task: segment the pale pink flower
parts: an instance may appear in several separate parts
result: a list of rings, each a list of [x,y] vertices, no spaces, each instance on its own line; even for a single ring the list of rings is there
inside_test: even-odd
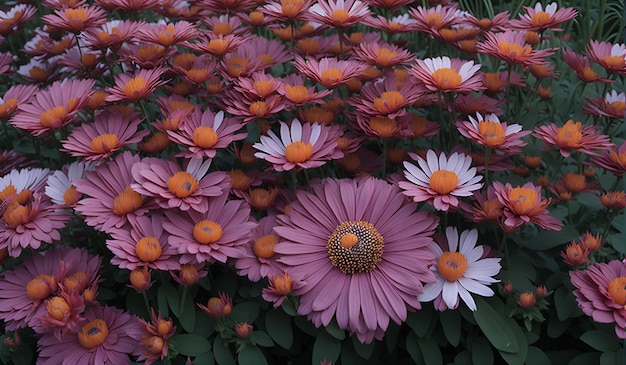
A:
[[[410,74],[417,78],[419,82],[432,92],[445,92],[468,93],[474,91],[481,91],[485,89],[482,75],[480,71],[481,65],[476,64],[472,61],[462,61],[460,59],[445,57],[428,58],[423,60],[416,58],[416,65],[408,71]]]
[[[318,2],[310,7],[307,15],[305,16],[305,20],[313,22],[325,24],[333,28],[344,29],[352,27],[369,15],[370,11],[367,4],[359,0],[318,0]]]
[[[559,8],[556,2],[549,3],[544,8],[540,2],[537,2],[534,7],[524,6],[525,14],[520,14],[520,19],[514,19],[509,22],[510,27],[517,30],[542,32],[548,29],[554,31],[562,31],[563,29],[556,27],[573,19],[579,14],[573,7],[563,7]]]
[[[530,182],[523,185],[514,187],[510,183],[503,184],[498,181],[494,181],[493,186],[497,197],[504,208],[504,214],[505,218],[502,223],[507,230],[515,230],[527,223],[533,223],[542,228],[548,230],[554,230],[558,231],[563,227],[563,223],[558,219],[549,215],[546,207],[551,203],[551,199],[544,199],[541,195],[541,186],[535,186]]]
[[[511,154],[515,154],[521,152],[522,147],[528,144],[520,139],[533,131],[522,131],[522,126],[518,124],[508,124],[500,121],[496,114],[488,114],[483,117],[480,113],[476,113],[476,119],[469,115],[469,122],[465,121],[457,121],[456,125],[461,135],[483,146]]]

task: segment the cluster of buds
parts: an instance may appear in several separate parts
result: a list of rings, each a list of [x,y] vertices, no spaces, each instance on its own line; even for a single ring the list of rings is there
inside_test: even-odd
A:
[[[561,256],[566,264],[572,267],[577,267],[585,264],[589,262],[589,255],[598,250],[601,246],[602,242],[600,234],[593,235],[587,231],[583,237],[576,241],[572,241],[561,254]]]

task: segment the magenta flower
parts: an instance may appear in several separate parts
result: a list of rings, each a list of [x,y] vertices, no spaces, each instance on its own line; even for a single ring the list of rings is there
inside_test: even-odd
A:
[[[587,55],[591,61],[598,64],[604,68],[607,72],[622,75],[626,75],[626,44],[613,44],[606,42],[599,42],[592,39],[587,46]]]
[[[615,89],[610,92],[607,92],[604,97],[600,96],[601,97],[592,98],[584,97],[588,104],[583,110],[583,113],[606,117],[616,119],[623,119],[626,113],[626,97],[625,93],[618,93]]]
[[[318,0],[318,2],[309,8],[309,13],[305,16],[305,20],[318,23],[325,24],[333,28],[344,29],[352,27],[370,14],[370,12],[367,4],[359,0]]]
[[[602,150],[600,155],[592,156],[590,164],[606,170],[617,176],[622,176],[626,170],[626,142],[624,142],[619,146],[614,144]]]
[[[484,117],[480,114],[476,112],[476,120],[469,115],[469,122],[465,121],[457,121],[456,125],[461,135],[483,146],[511,154],[520,153],[523,146],[528,144],[520,139],[533,131],[522,131],[522,126],[518,124],[513,124],[509,125],[505,122],[500,122],[498,117],[494,114],[488,114]]]
[[[572,151],[578,151],[584,154],[596,156],[598,154],[593,150],[600,150],[605,149],[611,146],[610,138],[606,135],[598,133],[598,125],[586,126],[579,122],[574,122],[571,118],[563,126],[558,127],[553,123],[549,125],[541,126],[535,128],[534,136],[541,140],[548,145],[552,145],[559,148],[560,152],[563,157],[569,157]]]
[[[497,198],[503,206],[505,219],[503,222],[505,230],[516,230],[526,223],[533,223],[544,229],[558,231],[562,228],[563,224],[560,220],[549,215],[546,207],[550,204],[551,200],[542,198],[541,193],[541,186],[535,186],[530,182],[523,185],[514,187],[508,183],[504,185],[496,180],[493,185]]]
[[[489,32],[485,33],[485,40],[476,45],[478,52],[488,55],[506,62],[508,65],[521,65],[527,67],[532,65],[545,64],[545,58],[553,54],[555,49],[533,50],[531,46],[526,43],[525,38],[525,32],[519,32],[508,30],[507,31],[498,33]]]
[[[120,74],[115,77],[115,85],[106,89],[109,94],[105,99],[108,102],[114,102],[118,101],[125,102],[134,102],[148,97],[160,86],[167,82],[160,79],[165,70],[160,68],[152,69],[141,69],[133,73],[126,73]]]
[[[287,215],[278,215],[278,226],[273,229],[282,238],[273,250],[283,256],[278,260],[287,266],[286,272],[293,271],[303,275],[302,280],[306,283],[299,289],[295,289],[293,294],[301,296],[298,314],[307,316],[317,327],[326,326],[335,318],[340,328],[347,330],[362,342],[371,342],[374,338],[382,339],[391,319],[398,325],[406,319],[408,310],[421,309],[417,296],[423,292],[423,283],[434,282],[434,274],[428,270],[435,256],[427,247],[433,241],[430,237],[437,224],[437,219],[423,211],[417,212],[415,204],[406,200],[397,188],[382,180],[369,177],[352,180],[346,179],[340,180],[326,179],[310,187],[311,192],[299,191]]]
[[[321,58],[319,61],[312,58],[303,59],[298,57],[292,62],[297,71],[314,81],[329,89],[337,88],[345,84],[352,78],[359,77],[366,68],[366,65],[360,62],[339,60],[329,57]]]
[[[563,29],[556,27],[559,25],[567,22],[575,18],[579,14],[575,9],[570,7],[557,9],[558,5],[554,2],[546,5],[545,10],[540,1],[533,7],[524,6],[525,14],[520,14],[520,19],[514,19],[509,22],[510,27],[517,30],[542,32],[548,29],[555,31],[562,31]]]

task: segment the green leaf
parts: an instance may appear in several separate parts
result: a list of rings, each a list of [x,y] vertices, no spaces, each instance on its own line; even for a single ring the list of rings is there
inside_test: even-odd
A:
[[[213,352],[216,360],[219,365],[235,365],[235,360],[227,344],[223,340],[220,336],[216,336],[213,345]]]
[[[270,337],[266,332],[260,331],[253,331],[251,335],[250,336],[250,341],[254,344],[256,344],[265,347],[270,347],[274,345],[274,343]]]
[[[440,313],[439,318],[441,324],[445,335],[451,345],[456,347],[459,343],[461,334],[461,324],[462,324],[460,312],[455,310],[447,310]]]
[[[311,336],[315,336],[319,332],[317,328],[309,321],[306,318],[306,317],[300,316],[294,318],[294,322],[300,330]]]
[[[578,307],[574,296],[570,290],[562,286],[555,290],[554,295],[554,301],[558,319],[563,321],[571,317],[574,311]]]
[[[360,342],[356,336],[352,336],[352,340],[353,348],[360,357],[367,360],[370,358],[375,348],[375,342],[373,342],[366,344]]]
[[[197,335],[201,336],[205,338],[209,338],[215,331],[214,327],[215,325],[215,320],[203,312],[199,312],[195,317],[196,317],[195,327],[193,333]]]
[[[472,365],[472,355],[469,351],[463,350],[456,355],[454,359],[454,364],[457,365]]]
[[[345,339],[346,335],[345,331],[338,326],[337,322],[333,319],[328,325],[324,327],[326,331],[326,332],[338,340],[342,340]]]
[[[424,305],[421,310],[414,312],[409,312],[407,318],[406,322],[409,326],[416,334],[419,337],[423,337],[427,334],[432,322],[436,320],[437,315],[431,305]]]
[[[182,305],[178,318],[184,330],[188,332],[193,332],[196,324],[196,316],[195,303],[192,298],[188,298]]]
[[[550,359],[542,350],[538,348],[533,346],[529,346],[526,361],[527,364],[540,365],[551,365]]]
[[[281,310],[274,309],[266,312],[265,321],[266,330],[270,336],[277,344],[286,349],[290,349],[293,341],[293,331],[291,325],[291,317],[287,315]]]
[[[170,308],[171,308],[173,313],[178,317],[179,313],[179,299],[180,301],[179,295],[176,289],[172,284],[168,283],[164,283],[159,289],[159,291],[163,291],[168,303]]]
[[[12,360],[14,364],[15,365],[29,365],[32,363],[33,355],[31,347],[27,346],[21,346],[19,350],[12,353]]]
[[[400,332],[400,326],[399,326],[392,322],[390,322],[389,326],[385,334],[385,338],[384,338],[387,350],[390,354],[395,349],[397,345]]]
[[[255,321],[259,313],[260,307],[257,302],[245,302],[234,305],[230,317],[236,322],[246,322],[250,324]]]
[[[164,318],[168,318],[170,317],[167,297],[168,297],[168,295],[163,284],[158,288],[157,295],[157,303],[159,312],[161,313]]]
[[[580,354],[570,361],[569,365],[581,365],[598,364],[600,361],[601,353],[597,352],[586,352],[588,353],[584,353]]]
[[[334,363],[335,363],[339,356],[341,347],[341,342],[324,331],[320,331],[314,343],[313,349],[312,360],[312,364],[318,364],[325,359]]]
[[[294,317],[297,315],[297,310],[292,301],[287,298],[288,299],[284,300],[281,306],[281,307],[285,312],[286,313],[291,316]]]
[[[209,351],[202,354],[196,357],[193,361],[193,365],[214,365],[215,363],[214,355],[213,353]]]
[[[197,335],[191,334],[178,334],[169,339],[169,341],[176,350],[182,355],[194,357],[209,351],[211,350],[211,345],[209,341],[203,337]]]
[[[610,334],[604,331],[596,330],[591,330],[584,333],[580,338],[584,342],[593,348],[599,351],[604,352],[615,351],[619,349],[620,345],[615,335],[614,334]]]
[[[510,365],[523,365],[526,363],[526,359],[528,350],[528,346],[527,339],[525,335],[526,332],[521,329],[515,321],[510,318],[505,318],[505,321],[515,336],[516,340],[519,345],[519,351],[511,352],[499,351],[504,360]]]
[[[424,364],[423,356],[419,345],[418,344],[418,338],[414,331],[412,331],[407,335],[406,342],[406,349],[413,361],[416,365],[420,365]]]
[[[494,357],[492,349],[490,344],[487,338],[481,336],[475,338],[471,349],[472,359],[472,363],[475,365],[491,365],[494,361]]]
[[[571,324],[572,318],[568,318],[563,321],[559,320],[556,315],[551,315],[553,316],[549,316],[547,331],[547,335],[551,338],[558,338],[569,328]]]
[[[580,234],[574,226],[568,225],[563,227],[560,231],[543,231],[528,240],[523,241],[524,246],[532,250],[547,250],[562,245],[578,238]]]
[[[519,346],[516,337],[507,321],[486,302],[482,298],[478,297],[476,300],[477,309],[474,313],[474,317],[479,327],[495,348],[501,351],[510,352],[515,352],[519,351]]]
[[[238,354],[238,365],[266,365],[268,364],[264,354],[258,347],[254,346],[245,346]]]
[[[433,365],[442,364],[443,360],[441,352],[439,347],[433,339],[429,338],[419,338],[418,343],[420,348],[426,365]]]

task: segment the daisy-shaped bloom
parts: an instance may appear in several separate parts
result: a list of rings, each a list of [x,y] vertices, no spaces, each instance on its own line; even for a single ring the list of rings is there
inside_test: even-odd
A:
[[[277,273],[270,273],[268,276],[268,286],[262,289],[262,296],[265,301],[273,303],[273,308],[279,308],[290,293],[300,290],[307,284],[299,278],[303,275],[298,275],[299,279],[295,278],[284,270]]]
[[[86,46],[92,49],[101,50],[111,49],[113,51],[117,51],[121,48],[122,44],[134,38],[138,29],[143,26],[144,22],[138,22],[127,20],[111,20],[96,28],[86,29],[81,35],[82,39],[86,42]]]
[[[504,61],[510,65],[520,65],[528,67],[532,64],[541,64],[545,62],[545,58],[550,56],[554,53],[554,49],[533,50],[531,46],[526,43],[525,36],[525,32],[520,32],[508,30],[504,32],[496,33],[489,32],[485,33],[485,40],[476,45],[478,51],[482,53]]]
[[[58,29],[77,34],[90,27],[95,27],[104,24],[106,21],[106,13],[100,6],[83,6],[82,7],[72,8],[67,8],[55,10],[54,14],[45,15],[41,17],[42,21],[47,25],[52,26]]]
[[[66,152],[75,157],[85,157],[85,161],[96,161],[106,159],[125,146],[138,143],[151,132],[148,130],[137,130],[138,127],[142,120],[138,112],[132,112],[127,114],[112,110],[97,114],[93,123],[83,123],[78,127],[73,129],[66,140],[61,141],[63,147],[61,151]]]
[[[113,307],[96,305],[89,308],[84,315],[85,319],[79,323],[80,329],[77,333],[69,332],[58,338],[49,333],[42,336],[38,341],[39,357],[37,362],[42,363],[67,364],[74,363],[131,365],[131,360],[128,355],[139,356],[142,352],[138,342],[142,333],[142,329],[135,316]]]
[[[498,115],[502,113],[500,106],[504,103],[504,99],[495,99],[483,94],[469,93],[471,94],[457,95],[454,100],[454,105],[457,113],[465,114],[468,116],[475,115],[476,113],[485,114],[494,114]],[[452,110],[453,105],[448,105],[448,109]]]
[[[317,92],[315,86],[311,87],[305,86],[305,80],[302,75],[292,74],[284,78],[277,91],[277,92],[295,106],[303,106],[307,104],[313,104],[321,102],[322,99],[332,94],[332,90],[324,90]]]
[[[591,61],[598,64],[607,70],[607,72],[622,75],[626,75],[626,45],[622,44],[613,44],[606,42],[599,42],[592,39],[587,46],[587,54]]]
[[[570,271],[570,278],[572,283],[575,287],[573,293],[577,300],[578,305],[586,315],[591,317],[595,322],[602,323],[615,323],[615,332],[618,337],[622,339],[626,338],[626,314],[624,310],[626,303],[626,262],[618,260],[614,260],[607,263],[595,263],[585,270],[574,270]]]
[[[360,76],[367,66],[357,61],[350,61],[338,60],[334,58],[324,57],[318,61],[312,58],[296,58],[293,62],[294,67],[301,73],[312,80],[322,85],[328,89],[339,87],[347,83],[352,78]]]
[[[494,15],[493,19],[485,18],[479,19],[473,16],[467,16],[467,23],[481,29],[483,31],[491,31],[495,32],[500,31],[505,31],[509,24],[509,18],[510,14],[507,10]]]
[[[0,11],[0,36],[7,36],[11,34],[19,32],[23,28],[27,21],[33,17],[37,11],[37,9],[31,5],[19,4],[14,6],[7,11]]]
[[[600,187],[596,181],[589,183],[584,175],[571,172],[567,172],[560,177],[558,181],[548,187],[549,191],[561,200],[571,200],[575,194],[597,190]]]
[[[417,22],[414,18],[409,17],[409,14],[403,14],[392,17],[390,20],[386,17],[379,15],[375,17],[367,17],[362,20],[363,24],[385,32],[390,35],[411,32],[415,30]]]
[[[271,19],[282,22],[301,20],[306,13],[313,2],[313,0],[285,0],[275,1],[265,2],[265,5],[260,10]]]
[[[203,39],[197,39],[192,42],[185,42],[183,46],[202,54],[211,55],[221,58],[227,54],[232,52],[247,41],[248,38],[231,34],[226,36],[209,34],[207,38]]]
[[[616,119],[620,119],[624,118],[626,107],[626,96],[623,92],[618,94],[615,90],[610,91],[612,92],[606,93],[605,97],[590,98],[584,97],[588,104],[583,110],[584,113]]]
[[[421,97],[423,89],[421,89],[411,82],[405,82],[400,87],[396,77],[392,74],[380,81],[370,82],[360,90],[360,95],[355,95],[348,98],[346,102],[354,107],[357,113],[363,114],[369,116],[377,116],[391,118],[401,117],[407,114],[405,107],[411,105]]]
[[[169,347],[167,341],[171,337],[175,334],[176,329],[171,318],[166,320],[162,318],[161,312],[157,315],[151,307],[151,322],[148,322],[138,317],[139,324],[143,327],[144,331],[141,337],[140,343],[145,349],[141,356],[136,360],[140,362],[144,361],[145,365],[149,365],[168,356]]]
[[[126,224],[129,215],[143,215],[156,206],[130,187],[134,181],[131,174],[131,170],[134,164],[140,162],[140,157],[129,152],[125,152],[118,155],[111,161],[96,167],[94,171],[86,172],[85,178],[73,181],[74,185],[79,193],[89,196],[80,200],[75,208],[84,218],[87,224],[100,230],[107,232],[114,228],[119,228]]]
[[[533,9],[532,7],[524,6],[525,14],[520,14],[520,19],[514,19],[509,22],[511,29],[526,31],[533,31],[542,32],[548,29],[555,31],[563,31],[560,28],[556,27],[573,19],[579,14],[575,9],[570,7],[557,9],[557,3],[553,2],[543,7],[541,2],[537,2]]]
[[[431,237],[438,220],[424,211],[417,211],[416,204],[407,200],[396,187],[382,180],[369,177],[365,178],[336,180],[326,179],[310,187],[312,192],[298,191],[288,214],[278,216],[278,226],[273,229],[282,238],[273,250],[282,256],[279,261],[286,265],[286,272],[299,272],[305,284],[293,293],[301,297],[298,314],[307,316],[317,327],[326,326],[335,318],[340,328],[346,329],[364,343],[370,342],[375,338],[382,339],[391,319],[398,325],[406,319],[408,310],[421,309],[417,296],[423,292],[423,283],[434,282],[434,274],[428,269],[435,256],[427,247],[432,241]]]
[[[38,91],[38,87],[35,85],[17,84],[10,87],[0,99],[0,120],[7,121],[14,113],[17,109],[19,105],[26,102]]]
[[[115,86],[105,89],[110,94],[104,99],[108,102],[114,102],[118,101],[129,102],[134,102],[148,97],[160,86],[167,82],[160,79],[165,69],[157,68],[155,69],[141,69],[134,73],[126,73],[120,74],[115,77]]]
[[[426,201],[440,211],[447,211],[451,208],[456,208],[459,204],[458,197],[472,196],[472,192],[481,188],[481,176],[476,176],[476,168],[470,166],[472,162],[471,157],[461,153],[453,153],[447,158],[443,152],[438,155],[432,150],[427,150],[426,159],[410,152],[410,156],[418,162],[419,167],[408,161],[404,161],[404,176],[409,181],[401,181],[397,184],[403,189],[403,194],[410,197],[416,202]]]
[[[475,229],[462,231],[459,235],[456,227],[446,227],[445,238],[442,242],[430,243],[430,247],[436,254],[436,260],[430,268],[434,273],[438,281],[425,285],[423,294],[418,295],[418,299],[422,302],[434,301],[435,308],[440,311],[457,308],[461,298],[472,312],[477,309],[471,293],[486,297],[494,296],[494,292],[489,285],[500,281],[493,278],[501,270],[500,258],[484,258],[486,252],[483,245],[476,246],[479,232]]]
[[[50,169],[34,168],[30,169],[13,170],[0,178],[0,202],[8,201],[16,195],[20,203],[26,203],[34,192],[41,191],[45,184],[50,172]]]
[[[11,124],[17,128],[25,130],[36,136],[59,129],[73,122],[76,114],[89,100],[93,93],[94,80],[81,80],[63,79],[65,80],[52,83],[47,89],[38,91],[30,98],[28,102],[18,106],[18,110],[10,121]]]
[[[133,165],[132,174],[134,181],[131,185],[132,189],[141,194],[155,198],[155,202],[163,208],[167,209],[176,207],[184,211],[191,209],[201,212],[205,212],[209,205],[208,198],[225,194],[229,190],[230,185],[227,173],[218,171],[207,174],[212,160],[208,158],[205,162],[202,158],[193,158],[186,161],[184,169],[175,162],[163,160],[159,158],[148,158]]]
[[[122,12],[129,12],[133,13],[137,12],[141,10],[148,10],[156,8],[160,2],[159,0],[143,0],[139,1],[133,0],[96,0],[95,3],[101,6],[106,9],[110,10],[114,10]]]
[[[549,125],[537,127],[534,132],[534,136],[543,141],[544,143],[558,147],[563,157],[569,157],[572,151],[578,151],[585,154],[592,155],[598,155],[594,150],[601,150],[611,146],[610,138],[608,136],[598,133],[596,125],[590,126],[585,126],[580,122],[574,122],[571,118],[563,126],[558,127],[553,123]]]
[[[415,77],[429,90],[433,92],[441,91],[445,92],[468,93],[472,91],[480,91],[485,89],[480,71],[481,65],[477,64],[475,65],[473,61],[464,61],[454,58],[444,57],[429,58],[422,60],[416,58],[416,65],[408,71],[410,74]]]
[[[163,229],[163,224],[164,220],[162,216],[154,214],[149,217],[147,216],[129,217],[130,229],[116,229],[111,232],[112,239],[106,241],[107,248],[114,254],[111,263],[125,269],[132,270],[144,266],[152,269],[161,271],[180,270],[180,264],[178,260],[178,250],[168,243],[168,234]]]
[[[469,115],[469,122],[465,121],[457,121],[456,125],[461,135],[481,145],[511,154],[515,154],[521,152],[522,147],[528,144],[520,139],[533,131],[522,131],[522,126],[518,124],[513,124],[509,125],[505,122],[500,122],[496,114],[487,114],[483,117],[480,113],[476,113],[476,120]]]
[[[45,194],[50,198],[53,203],[61,206],[72,207],[76,205],[81,196],[81,194],[77,192],[76,188],[73,184],[73,181],[84,178],[85,171],[92,171],[95,167],[93,163],[87,163],[79,161],[75,161],[65,167],[61,170],[57,170],[48,177],[45,189]]]
[[[322,126],[316,123],[312,124],[307,123],[301,124],[299,120],[294,119],[290,126],[280,121],[280,137],[270,130],[268,136],[262,135],[259,143],[255,143],[253,147],[261,152],[254,153],[256,157],[263,159],[273,164],[273,168],[277,171],[288,171],[294,169],[307,169],[321,166],[330,160],[342,157],[343,153],[336,149],[337,143],[336,139],[340,134],[339,128],[328,126]]]
[[[55,80],[59,77],[59,70],[58,57],[40,60],[33,58],[31,58],[27,64],[23,65],[18,68],[17,73],[29,82],[38,84],[51,82]],[[7,61],[4,55],[0,53],[0,74],[3,70],[3,64]],[[12,64],[13,60],[7,60]]]
[[[176,131],[166,131],[170,140],[182,146],[187,146],[188,150],[180,152],[176,155],[177,157],[192,158],[214,158],[218,150],[226,148],[234,141],[238,141],[244,139],[248,133],[234,133],[241,129],[243,125],[234,118],[224,118],[224,112],[220,111],[215,114],[208,108],[203,112],[197,104],[188,117],[183,120]]]
[[[438,33],[438,31],[444,28],[449,28],[453,25],[459,24],[463,21],[462,13],[457,8],[450,6],[444,6],[440,4],[435,7],[426,8],[419,6],[416,8],[410,8],[409,13],[417,22],[413,29],[433,36]]]
[[[193,24],[183,20],[173,23],[168,23],[146,24],[138,28],[136,37],[141,40],[158,44],[167,47],[173,46],[197,37],[198,32]]]
[[[176,248],[181,256],[180,260],[181,264],[210,263],[217,261],[224,263],[230,258],[238,258],[243,256],[253,230],[258,224],[250,218],[250,206],[241,200],[229,200],[228,193],[209,199],[207,208],[202,213],[192,210],[182,212],[170,209],[165,211],[167,219],[163,223],[163,227],[170,234],[168,243]]]
[[[401,65],[408,65],[414,59],[415,55],[402,48],[392,45],[380,42],[374,43],[362,43],[353,49],[354,54],[359,61],[382,68],[389,68]]]
[[[26,168],[37,165],[35,161],[31,158],[16,152],[13,150],[0,150],[0,176],[6,175],[13,170]]]
[[[364,2],[371,6],[379,8],[388,9],[394,12],[403,6],[412,4],[415,1],[411,0],[364,0]]]
[[[359,0],[317,0],[319,1],[310,8],[305,20],[318,23],[325,24],[333,28],[344,29],[352,27],[370,14],[370,11],[367,4]]]
[[[589,59],[582,56],[568,49],[563,49],[563,59],[570,69],[572,69],[577,77],[584,82],[588,83],[593,82],[604,83],[606,84],[615,82],[614,80],[610,80],[599,75],[592,69]]]
[[[509,71],[501,71],[503,72],[488,73],[484,73],[485,78],[484,81],[488,92],[495,94],[502,92],[506,88],[507,84],[510,86],[522,87],[526,87],[525,81],[518,72],[511,71],[509,77]]]
[[[542,228],[548,230],[560,230],[564,224],[560,220],[549,215],[546,207],[551,203],[551,199],[544,199],[541,195],[541,186],[535,186],[530,182],[523,185],[514,187],[508,183],[504,185],[498,181],[494,181],[493,186],[497,198],[504,207],[504,215],[506,219],[503,222],[506,227],[514,230],[520,227],[526,223],[533,223]]]
[[[464,217],[468,221],[473,222],[494,221],[498,221],[503,215],[503,204],[498,199],[492,186],[489,186],[485,192],[477,191],[473,191],[473,197],[476,201],[471,204],[461,202],[459,206]]]
[[[626,170],[626,142],[624,142],[619,146],[613,144],[603,149],[599,155],[592,156],[590,163],[592,165],[606,170],[617,176],[622,176]]]

